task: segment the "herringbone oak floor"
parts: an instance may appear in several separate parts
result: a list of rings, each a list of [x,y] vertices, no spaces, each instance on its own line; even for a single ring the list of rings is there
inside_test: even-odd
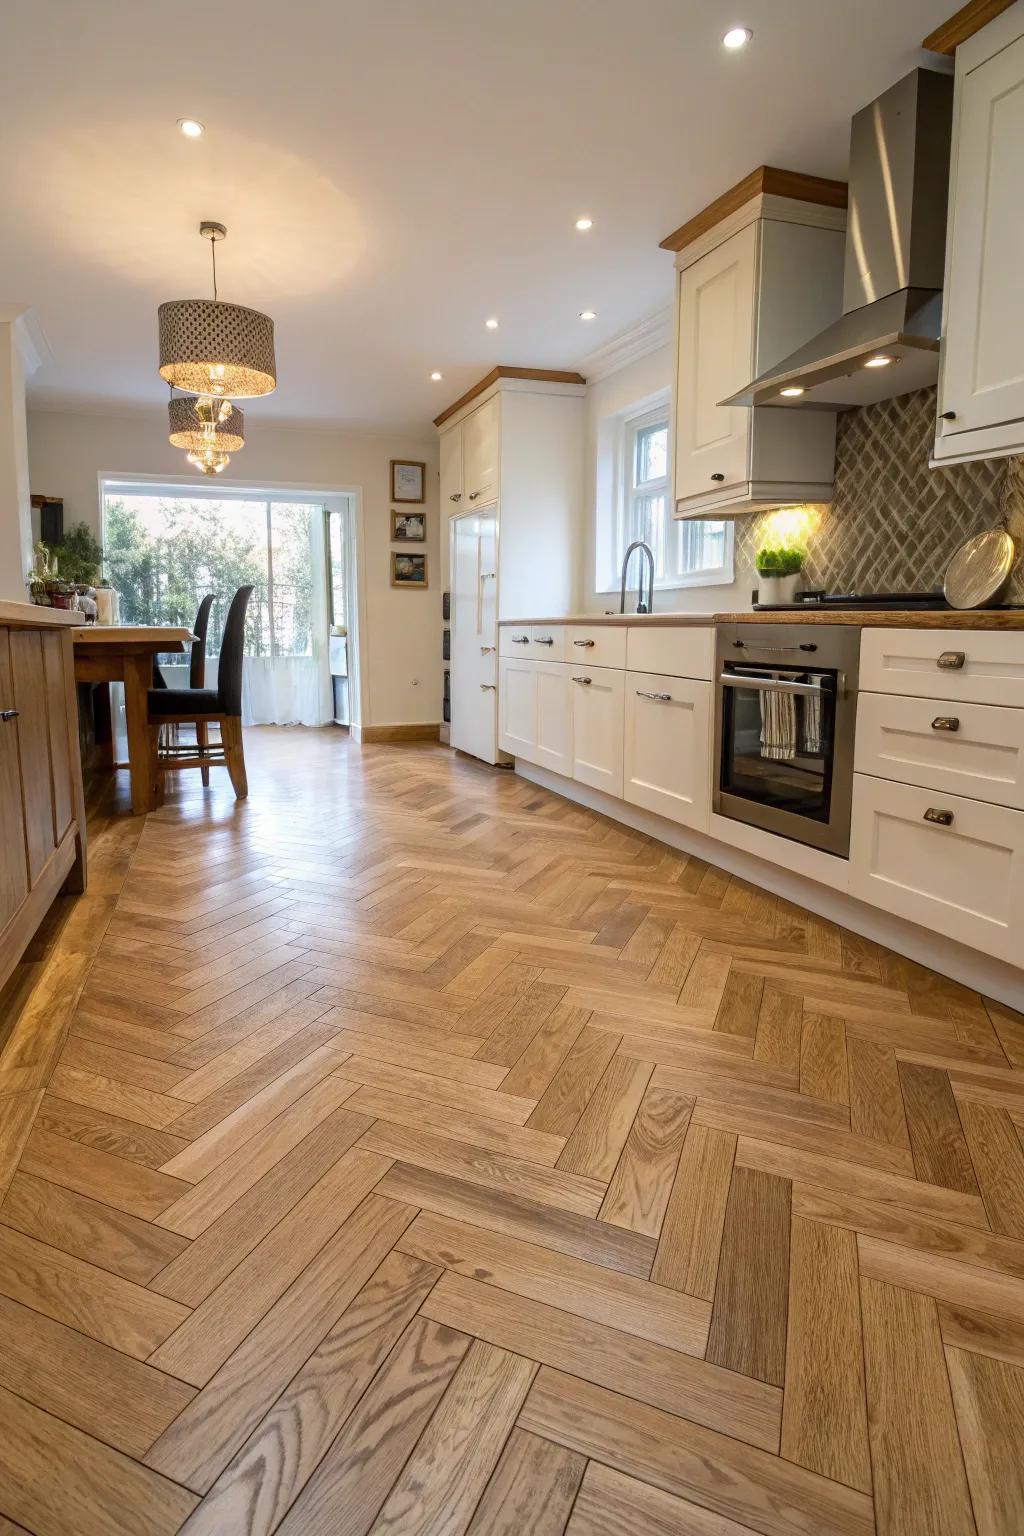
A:
[[[97,820],[90,891],[5,995],[21,1019],[0,1068],[0,1530],[56,1536],[281,1532],[291,1536],[684,1536],[1021,1533],[1024,1515],[1024,1019],[799,909],[520,781],[432,748],[354,748],[333,732],[249,732],[251,800],[236,806],[223,774],[205,795],[190,775],[150,820]]]

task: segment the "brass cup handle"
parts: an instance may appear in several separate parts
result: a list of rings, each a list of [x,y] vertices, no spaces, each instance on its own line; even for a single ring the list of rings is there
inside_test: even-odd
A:
[[[945,651],[938,656],[936,664],[938,668],[945,670],[962,670],[966,660],[966,653],[961,651]]]
[[[0,721],[6,722],[19,716],[19,710],[15,708],[0,710]]]
[[[954,818],[954,813],[950,811],[930,807],[924,812],[923,819],[926,821],[933,824],[947,827],[952,825]]]
[[[572,642],[575,647],[586,648],[593,648],[596,642],[592,639],[585,639],[581,640],[575,640]]]
[[[587,686],[592,684],[592,678],[585,676],[573,676],[572,680],[576,683]]]
[[[951,733],[958,732],[960,725],[959,717],[936,717],[931,723],[931,728],[936,731]]]
[[[641,690],[636,690],[636,696],[650,700],[660,702],[672,702],[672,697],[670,693],[648,692]]]

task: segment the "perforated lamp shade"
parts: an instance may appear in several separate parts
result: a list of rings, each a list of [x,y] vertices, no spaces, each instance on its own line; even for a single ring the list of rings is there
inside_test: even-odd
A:
[[[276,388],[276,368],[273,319],[262,313],[240,305],[212,300],[190,299],[165,302],[159,306],[159,373],[167,383],[191,395],[213,395],[224,398],[250,398],[268,394]]]
[[[226,400],[209,400],[183,396],[171,399],[168,408],[171,444],[190,453],[200,453],[209,446],[223,453],[235,453],[244,446],[244,412]],[[224,409],[229,413],[223,420],[216,419]]]

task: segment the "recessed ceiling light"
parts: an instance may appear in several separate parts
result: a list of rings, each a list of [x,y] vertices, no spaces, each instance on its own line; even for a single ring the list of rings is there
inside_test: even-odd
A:
[[[886,355],[879,354],[866,360],[864,367],[877,368],[886,366],[890,364],[894,361],[893,357]]]
[[[181,133],[185,136],[191,138],[199,138],[205,131],[203,124],[197,120],[189,118],[183,118],[178,120],[178,126]]]
[[[802,395],[805,391],[804,387],[798,386],[791,386],[781,389],[780,394],[785,397],[797,397]]]
[[[486,320],[485,323],[486,328],[493,330],[498,328],[499,322],[497,318],[491,317]]]
[[[579,319],[586,321],[591,321],[597,318],[596,312],[590,309],[585,309],[579,313]]]
[[[434,370],[436,371],[431,372],[430,377],[431,381],[441,381],[442,377],[441,372]]]
[[[752,38],[753,34],[751,30],[745,27],[738,26],[729,29],[723,36],[723,44],[727,49],[734,50],[740,49],[747,45]]]
[[[575,228],[579,231],[584,232],[592,229],[593,221],[591,217],[585,215],[579,217],[575,222]]]

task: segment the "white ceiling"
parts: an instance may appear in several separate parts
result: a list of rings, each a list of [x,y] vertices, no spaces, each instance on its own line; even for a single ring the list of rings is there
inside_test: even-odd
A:
[[[672,258],[657,241],[760,163],[843,177],[850,114],[920,61],[919,39],[955,8],[954,0],[369,0],[173,0],[5,0],[0,78],[0,301],[33,306],[54,354],[31,381],[33,404],[84,409],[161,404],[167,394],[156,373],[156,307],[163,299],[209,294],[209,248],[195,233],[202,217],[226,222],[230,238],[219,249],[220,296],[269,311],[277,323],[279,386],[250,416],[403,427],[428,421],[495,363],[566,368],[671,300]],[[737,20],[754,29],[752,45],[736,55],[721,49],[721,33]],[[203,139],[186,141],[174,126],[186,114],[207,124]],[[572,226],[578,214],[591,213],[595,228],[582,236]],[[576,318],[588,306],[599,313],[589,325]]]

